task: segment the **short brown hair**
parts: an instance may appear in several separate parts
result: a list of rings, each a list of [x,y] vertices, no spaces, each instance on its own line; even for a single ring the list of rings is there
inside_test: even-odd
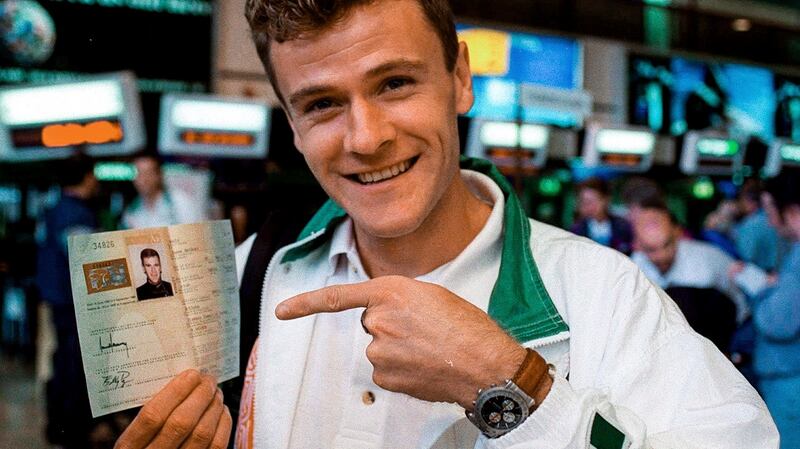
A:
[[[144,264],[144,259],[154,257],[158,258],[160,263],[160,257],[157,251],[151,248],[146,248],[142,250],[140,254],[140,258],[143,264]]]
[[[580,183],[576,187],[576,189],[579,193],[583,190],[593,190],[599,193],[604,197],[608,197],[610,194],[610,190],[607,182],[606,182],[600,178],[593,177],[587,179]]]
[[[270,48],[273,40],[279,43],[300,38],[305,34],[320,31],[343,20],[353,8],[374,3],[380,0],[246,0],[245,13],[258,54],[265,68],[268,78],[280,100],[285,101],[277,87],[275,73],[270,60]],[[417,0],[429,22],[437,34],[442,44],[446,67],[450,72],[454,69],[458,51],[458,41],[453,14],[448,0]]]

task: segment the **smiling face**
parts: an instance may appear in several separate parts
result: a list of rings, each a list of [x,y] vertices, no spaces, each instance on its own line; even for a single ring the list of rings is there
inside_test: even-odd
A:
[[[160,259],[157,255],[152,257],[144,257],[142,260],[145,275],[146,274],[148,283],[156,285],[161,282],[161,268]]]
[[[295,134],[295,142],[315,176],[331,198],[344,208],[354,220],[356,231],[376,238],[397,238],[412,233],[453,201],[458,170],[459,145],[456,116],[469,110],[473,101],[466,47],[462,44],[454,71],[448,71],[439,39],[415,0],[382,0],[352,10],[340,21],[316,33],[282,43],[273,42],[270,58],[275,71],[277,86],[286,100],[285,108]]]

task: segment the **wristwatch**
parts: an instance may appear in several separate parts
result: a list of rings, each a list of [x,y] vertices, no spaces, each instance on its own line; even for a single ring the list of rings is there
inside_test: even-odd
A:
[[[508,379],[501,385],[492,385],[488,388],[478,390],[477,398],[473,403],[473,411],[467,411],[466,416],[483,434],[490,438],[497,438],[507,433],[521,425],[537,406],[534,397],[538,387],[547,375],[554,376],[554,367],[546,363],[537,352],[531,349],[527,349],[527,353],[523,362],[512,379]]]

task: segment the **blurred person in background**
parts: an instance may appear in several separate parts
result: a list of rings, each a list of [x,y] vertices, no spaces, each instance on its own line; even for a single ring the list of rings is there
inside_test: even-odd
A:
[[[47,419],[46,436],[51,443],[68,448],[84,449],[88,447],[88,435],[92,424],[86,384],[81,358],[71,287],[67,247],[67,238],[72,235],[97,232],[96,212],[89,202],[99,191],[99,184],[93,173],[93,160],[82,155],[67,161],[65,169],[66,174],[60,199],[44,216],[44,239],[38,251],[36,280],[42,299],[49,305],[57,340],[52,362],[52,376],[46,387]]]
[[[739,213],[739,208],[736,201],[729,199],[723,199],[719,204],[715,210],[708,214],[704,221],[700,235],[700,239],[713,244],[735,259],[740,259],[740,256],[733,241],[730,237],[737,218]]]
[[[627,179],[621,188],[621,198],[627,210],[625,218],[632,224],[641,210],[647,207],[661,207],[666,208],[666,202],[663,190],[656,182],[648,178],[638,176]]]
[[[754,264],[767,271],[775,271],[779,265],[781,253],[786,250],[787,244],[778,233],[775,227],[771,226],[767,214],[761,206],[762,187],[754,180],[750,180],[742,187],[737,200],[738,208],[742,218],[733,228],[731,234],[736,246],[737,251],[743,260]]]
[[[729,297],[736,306],[736,323],[742,323],[750,313],[744,293],[727,275],[737,261],[723,251],[709,243],[683,237],[681,228],[668,210],[662,207],[649,207],[641,210],[633,224],[634,236],[634,252],[631,257],[649,279],[661,288],[678,287],[713,288]]]
[[[632,233],[630,225],[625,219],[613,215],[609,212],[610,198],[609,185],[600,178],[590,178],[577,185],[577,205],[578,221],[569,229],[575,234],[587,237],[596,242],[615,249],[625,254],[631,254]]]
[[[797,175],[783,174],[769,187],[778,217],[773,216],[779,232],[791,242],[790,250],[781,263],[775,284],[751,301],[755,334],[754,367],[760,378],[759,388],[779,430],[781,441],[781,449],[800,449],[800,181]],[[768,200],[767,209],[774,207]]]
[[[160,160],[155,154],[143,153],[134,158],[134,163],[136,170],[136,176],[133,183],[138,195],[130,205],[124,210],[121,220],[121,227],[127,229],[152,227],[204,221],[205,212],[196,206],[188,196],[179,190],[172,190],[165,188]]]

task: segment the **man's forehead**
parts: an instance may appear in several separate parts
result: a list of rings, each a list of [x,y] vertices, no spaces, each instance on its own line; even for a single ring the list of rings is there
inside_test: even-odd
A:
[[[309,84],[324,84],[327,73],[343,66],[354,69],[348,57],[363,56],[374,48],[381,49],[387,45],[386,40],[390,40],[394,57],[402,57],[405,49],[419,51],[420,47],[432,43],[441,48],[435,30],[426,18],[421,6],[417,0],[383,0],[353,7],[339,20],[318,30],[304,33],[293,39],[282,42],[272,41],[270,47],[270,61],[284,95],[291,95],[291,91],[297,91]],[[381,60],[372,62],[376,65],[385,62]],[[416,39],[402,39],[413,35]],[[358,58],[362,62],[366,62],[366,58]],[[365,50],[359,54],[359,48]]]

